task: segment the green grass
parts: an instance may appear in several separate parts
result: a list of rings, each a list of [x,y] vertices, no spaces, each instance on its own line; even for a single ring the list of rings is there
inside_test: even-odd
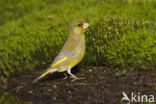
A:
[[[49,64],[53,61],[54,57],[58,54],[66,39],[68,34],[68,27],[71,21],[76,18],[80,18],[85,20],[90,23],[90,27],[86,32],[86,42],[87,46],[86,53],[84,60],[79,64],[82,67],[86,67],[90,65],[103,65],[109,67],[132,68],[138,68],[143,66],[151,68],[156,68],[156,46],[150,47],[156,43],[156,3],[154,0],[150,2],[133,1],[132,3],[129,3],[125,0],[84,0],[75,1],[69,0],[33,0],[29,1],[23,0],[0,0],[0,11],[2,15],[0,17],[0,74],[1,78],[4,78],[21,74],[21,73],[33,71],[47,68]]]

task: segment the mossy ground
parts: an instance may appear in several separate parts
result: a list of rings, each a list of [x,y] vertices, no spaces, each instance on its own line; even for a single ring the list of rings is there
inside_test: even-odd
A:
[[[75,1],[69,0],[49,0],[45,1],[41,0],[31,0],[29,3],[25,0],[6,0],[1,0],[0,5],[1,5],[0,10],[2,15],[0,17],[0,70],[0,78],[7,78],[11,76],[16,76],[26,72],[43,69],[47,68],[51,63],[60,50],[64,43],[67,37],[68,33],[68,27],[71,21],[76,18],[80,18],[90,23],[90,27],[86,32],[86,46],[87,44],[86,54],[84,60],[78,65],[82,67],[87,67],[88,65],[92,65],[96,66],[101,65],[109,67],[118,67],[126,70],[132,67],[135,68],[143,67],[154,68],[156,67],[156,53],[155,55],[156,47],[154,44],[156,43],[156,2],[153,0],[149,1],[135,0],[131,2],[124,0],[84,0]]]

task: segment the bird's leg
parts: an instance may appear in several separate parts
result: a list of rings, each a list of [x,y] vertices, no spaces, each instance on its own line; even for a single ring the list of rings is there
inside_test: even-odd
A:
[[[64,80],[68,78],[67,74],[65,72],[64,75],[65,77],[62,79]]]
[[[84,78],[79,78],[75,76],[75,75],[71,73],[71,69],[68,69],[67,72],[70,76],[71,74],[71,77],[75,79],[71,80],[72,81],[80,80],[81,79],[86,79]]]

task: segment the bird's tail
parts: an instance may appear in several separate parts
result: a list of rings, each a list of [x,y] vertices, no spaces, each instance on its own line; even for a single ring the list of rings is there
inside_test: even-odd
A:
[[[33,79],[32,83],[35,83],[45,76],[50,73],[53,73],[57,70],[55,69],[50,69],[44,72],[44,73],[34,80]]]

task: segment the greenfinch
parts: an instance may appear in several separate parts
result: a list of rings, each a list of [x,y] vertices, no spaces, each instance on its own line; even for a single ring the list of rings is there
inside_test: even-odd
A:
[[[75,75],[71,73],[71,69],[80,62],[83,58],[85,54],[85,47],[86,49],[85,40],[85,35],[84,33],[86,29],[89,25],[89,23],[85,23],[83,20],[79,19],[74,19],[76,20],[73,20],[69,27],[69,34],[67,39],[63,47],[60,52],[56,57],[53,62],[50,66],[51,67],[47,68],[45,72],[40,76],[33,81],[33,83],[36,82],[45,76],[50,73],[58,72],[62,72],[67,71],[68,74],[71,75],[72,78],[74,78],[74,80],[81,79],[75,76]]]

